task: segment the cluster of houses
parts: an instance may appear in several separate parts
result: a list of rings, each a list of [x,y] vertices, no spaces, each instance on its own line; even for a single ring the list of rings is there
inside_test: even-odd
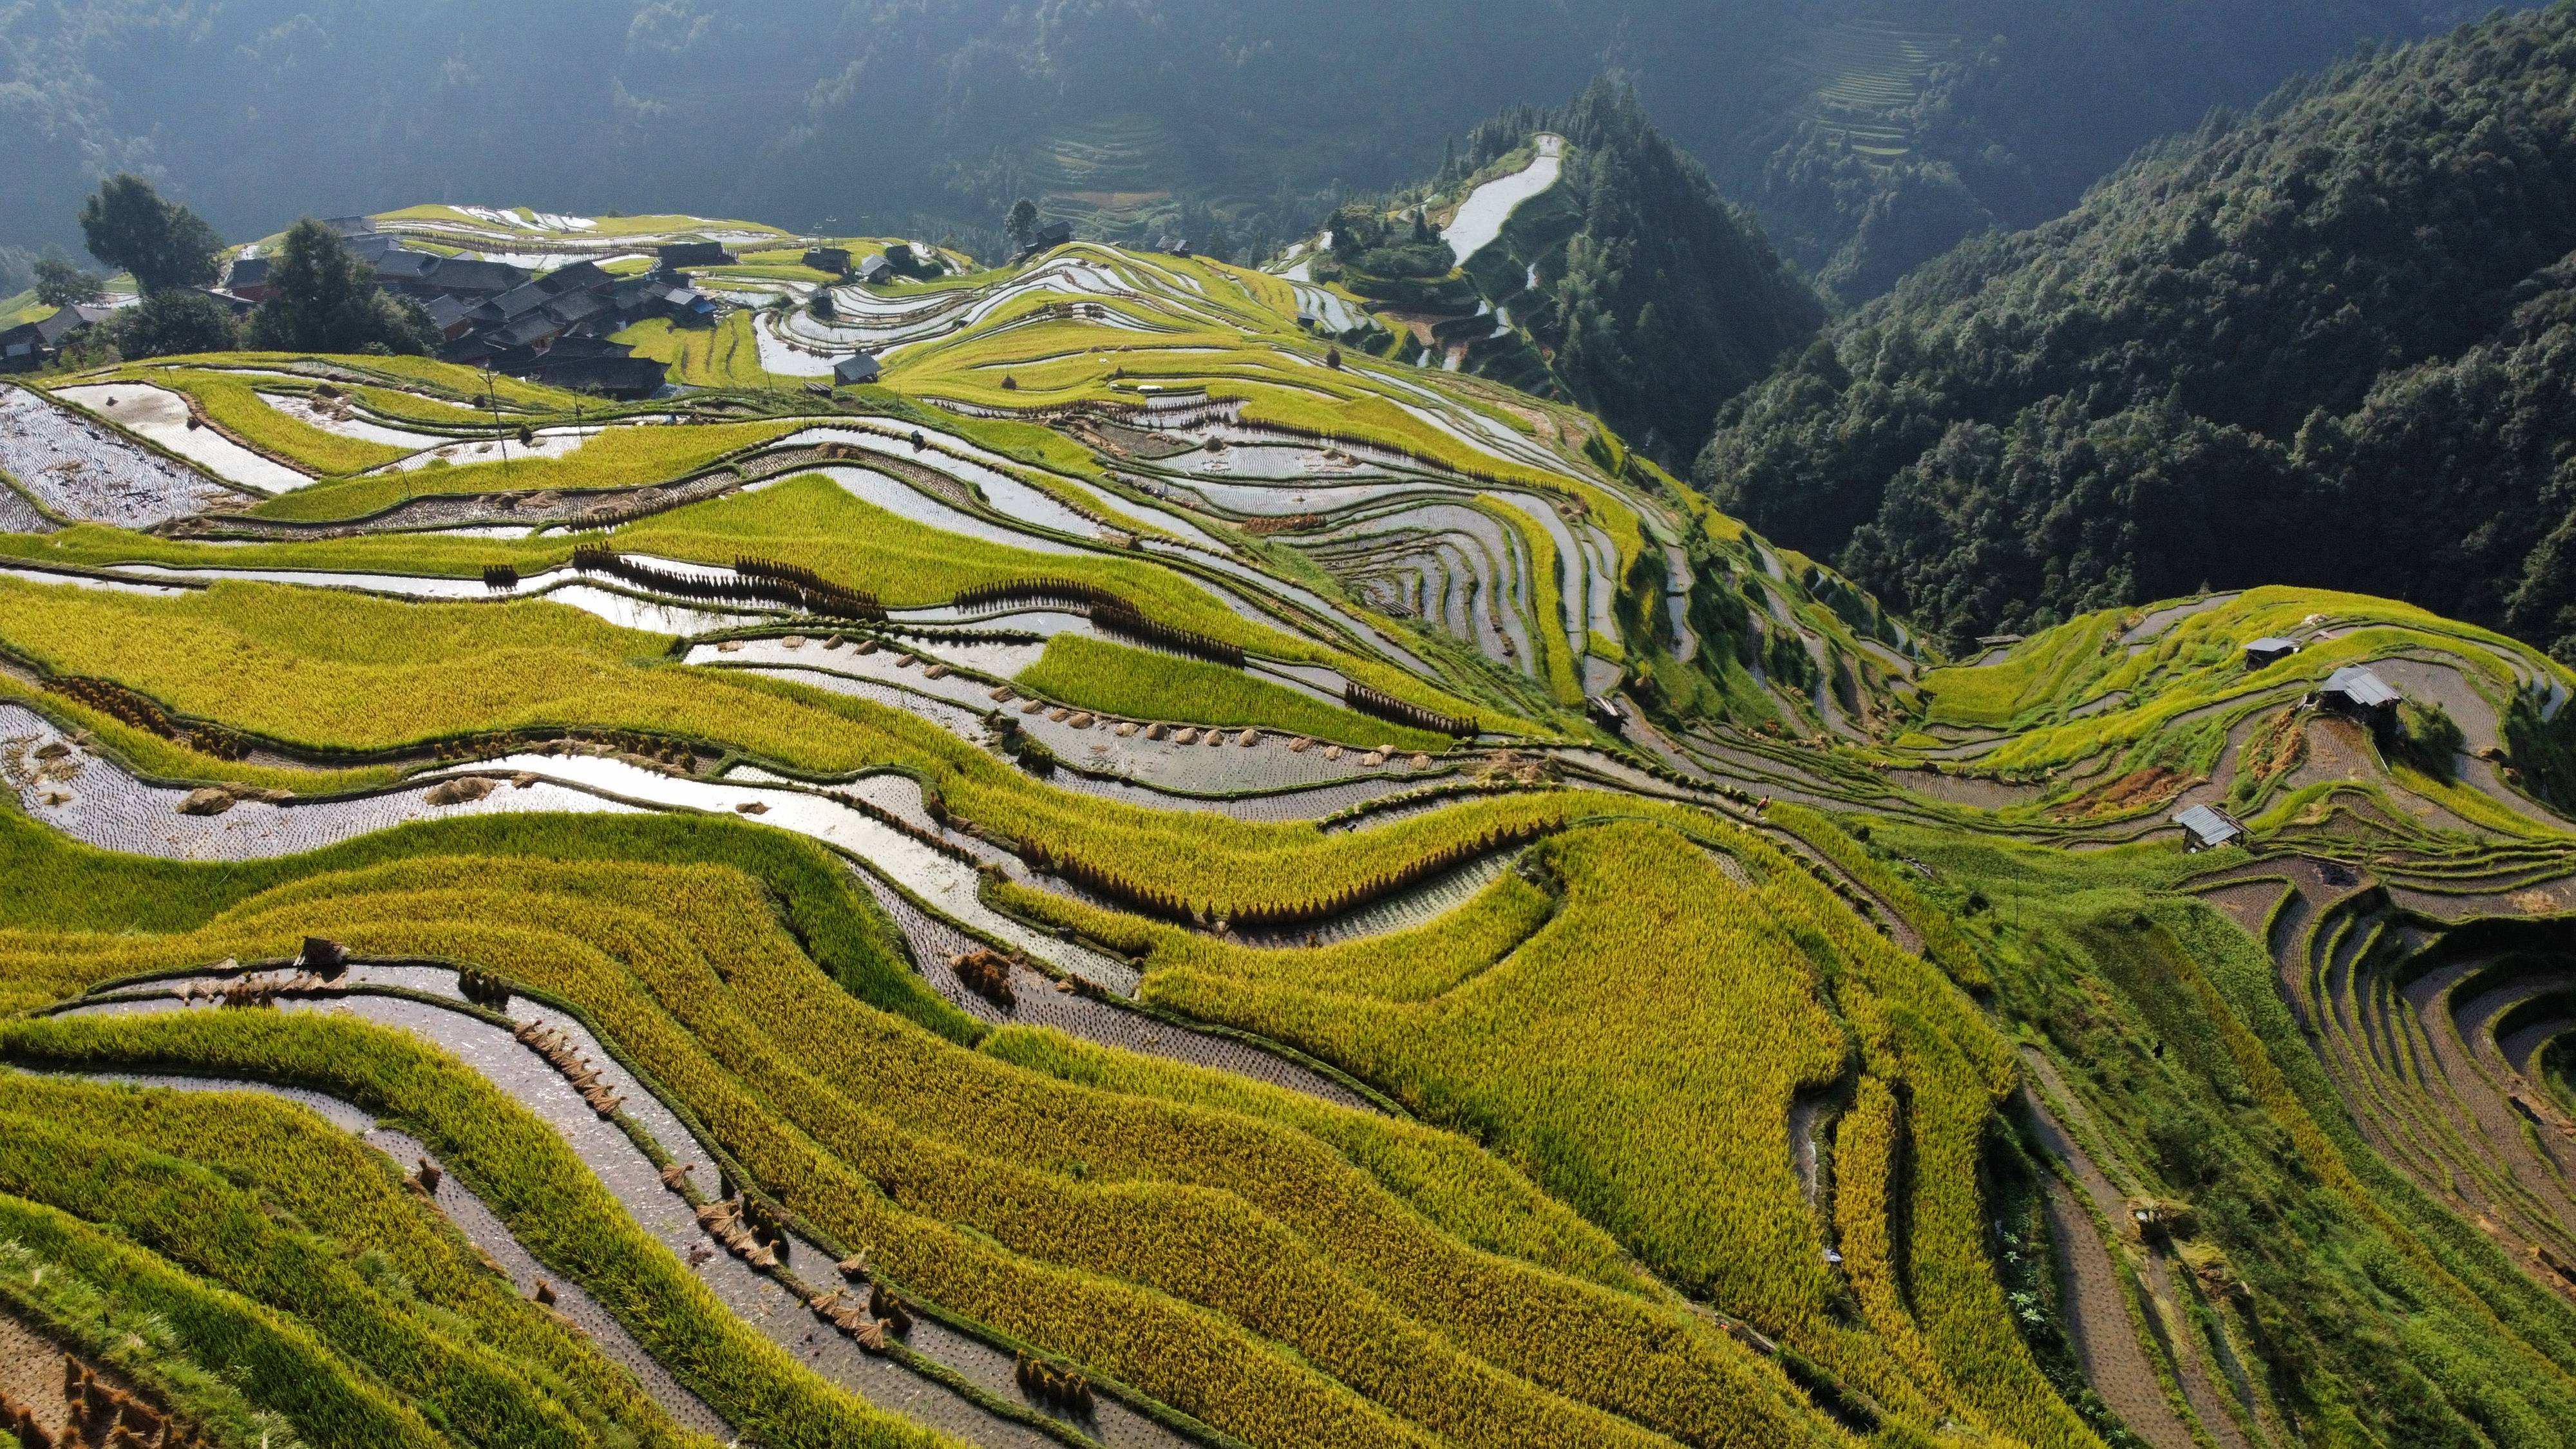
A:
[[[650,273],[619,277],[587,259],[540,273],[506,262],[445,255],[405,247],[363,217],[331,221],[357,258],[372,265],[378,287],[419,303],[438,335],[440,359],[621,399],[649,396],[665,383],[664,365],[607,339],[646,317],[666,317],[683,324],[712,324],[718,314],[714,300],[692,286],[685,268],[729,263],[732,259],[718,242],[683,242],[660,247]],[[268,296],[270,257],[237,258],[224,276],[222,291],[244,306]]]
[[[377,287],[420,304],[438,334],[440,359],[615,398],[649,397],[666,383],[665,367],[608,338],[642,320],[664,316],[681,325],[713,325],[720,313],[716,300],[691,284],[690,269],[731,265],[737,260],[719,241],[683,241],[658,246],[651,272],[616,276],[589,259],[541,272],[506,262],[447,255],[404,246],[365,216],[326,221],[358,259],[372,266]],[[109,307],[74,306],[0,332],[0,372],[34,370],[55,356],[67,334],[109,316]],[[897,241],[854,264],[849,248],[816,245],[803,253],[804,266],[876,285],[945,268],[938,259]],[[272,256],[234,257],[209,295],[242,314],[269,297]],[[875,381],[878,362],[862,352],[835,367],[838,384]],[[1070,240],[1070,228],[1059,221],[1042,231],[1030,254]],[[819,292],[818,313],[829,316],[829,293]]]
[[[47,317],[0,330],[0,372],[31,371],[45,364],[58,350],[68,334],[113,315],[113,307],[77,304],[59,308]]]

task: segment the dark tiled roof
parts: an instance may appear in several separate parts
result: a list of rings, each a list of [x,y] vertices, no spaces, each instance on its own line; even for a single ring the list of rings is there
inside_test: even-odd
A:
[[[429,286],[440,290],[498,295],[515,289],[526,281],[528,274],[514,265],[475,259],[449,257],[440,259],[436,266],[428,270],[425,280]]]
[[[564,324],[541,312],[535,312],[522,317],[491,333],[489,338],[497,344],[511,347],[531,346],[550,338],[562,330]]]
[[[551,386],[598,392],[612,397],[633,398],[649,396],[667,381],[663,364],[648,359],[625,356],[576,357],[557,361],[550,354],[531,369],[529,375]]]
[[[532,281],[512,289],[493,300],[504,318],[515,319],[545,306],[554,300],[554,295],[539,283]]]
[[[556,318],[567,325],[577,323],[610,310],[610,303],[598,294],[588,291],[578,291],[555,298],[547,310]]]
[[[374,261],[377,279],[384,282],[417,281],[445,259],[436,254],[397,247],[386,251]]]
[[[67,306],[34,324],[38,336],[46,345],[51,345],[70,333],[107,315],[107,309]]]
[[[539,275],[535,281],[549,292],[559,295],[573,291],[608,285],[614,278],[594,261],[583,259]]]

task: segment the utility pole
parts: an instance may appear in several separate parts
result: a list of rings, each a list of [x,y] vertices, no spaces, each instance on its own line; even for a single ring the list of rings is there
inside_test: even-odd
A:
[[[486,381],[486,405],[492,416],[501,452],[501,462],[506,476],[509,467],[508,438],[503,428],[497,402],[497,392],[491,363],[488,358],[484,365]]]

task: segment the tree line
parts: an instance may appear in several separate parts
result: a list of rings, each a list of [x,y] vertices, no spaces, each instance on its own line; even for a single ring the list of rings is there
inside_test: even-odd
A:
[[[264,298],[244,316],[211,289],[222,274],[225,244],[214,228],[187,206],[161,197],[148,180],[124,172],[108,178],[84,203],[78,217],[86,248],[99,262],[132,276],[140,300],[113,312],[101,339],[123,360],[236,349],[420,355],[434,349],[438,335],[418,303],[386,294],[373,285],[373,267],[354,256],[336,232],[309,216],[289,227],[273,251]],[[103,279],[61,258],[45,257],[32,266],[38,301],[57,307],[100,302],[107,297]]]
[[[1889,296],[1847,317],[1723,409],[1694,479],[1720,503],[1778,540],[1827,558],[1925,626],[1957,639],[2038,628],[2079,611],[2218,586],[2277,581],[2385,593],[2521,634],[2576,659],[2576,7],[2561,5],[2357,59],[2140,156],[2062,219],[2016,235],[1985,234],[1913,274]]]

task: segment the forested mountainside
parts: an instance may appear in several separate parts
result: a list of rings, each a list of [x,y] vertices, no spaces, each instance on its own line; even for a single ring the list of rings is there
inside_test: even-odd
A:
[[[2041,627],[2078,611],[2218,585],[2273,581],[2374,589],[2576,650],[2576,369],[2576,8],[2489,20],[2286,89],[2249,117],[2178,140],[2122,172],[2059,222],[1966,245],[1849,319],[1726,410],[1695,475],[1715,497],[1773,535],[1828,557],[1924,625],[1958,636]]]
[[[2042,0],[1930,0],[1894,8],[1868,0],[1619,0],[1574,6],[1523,0],[1168,5],[1164,0],[780,0],[757,6],[664,0],[498,7],[455,0],[379,5],[283,0],[50,0],[0,10],[0,134],[11,139],[11,185],[0,199],[0,244],[78,249],[64,218],[100,174],[148,173],[236,239],[269,233],[299,212],[354,213],[433,200],[601,212],[687,210],[827,232],[900,231],[994,241],[1004,209],[1028,194],[1095,237],[1147,240],[1177,224],[1228,252],[1299,233],[1344,199],[1428,173],[1451,137],[1506,103],[1568,95],[1604,66],[1635,76],[1657,121],[1777,228],[1793,260],[1856,299],[1990,219],[2025,226],[2057,211],[2135,146],[2375,36],[2416,34],[2457,4],[2392,0],[2123,0],[2073,7]]]
[[[1831,295],[1850,304],[1881,294],[1912,268],[1987,227],[2028,228],[2059,214],[2143,143],[2194,126],[2215,106],[2249,106],[2289,76],[2318,69],[2365,39],[2406,39],[2482,13],[2484,5],[2396,0],[2298,0],[2259,7],[2166,0],[2070,5],[2018,0],[1918,0],[1902,5],[1814,5],[1793,49],[1780,58],[1783,89],[1723,133],[1701,129],[1698,117],[1667,117],[1685,143],[1703,151],[1729,193],[1759,209],[1787,253]]]
[[[1603,77],[1561,108],[1514,107],[1474,128],[1424,193],[1444,197],[1451,212],[1473,191],[1468,182],[1534,153],[1535,138],[1554,135],[1565,144],[1556,182],[1512,209],[1491,241],[1462,262],[1477,288],[1547,358],[1549,380],[1648,454],[1679,467],[1701,444],[1716,406],[1761,378],[1783,353],[1805,345],[1826,321],[1821,300],[1785,266],[1755,219],[1720,195],[1700,163],[1654,126],[1631,86]],[[1497,375],[1528,386],[1537,379],[1514,373],[1526,352],[1502,347]]]

